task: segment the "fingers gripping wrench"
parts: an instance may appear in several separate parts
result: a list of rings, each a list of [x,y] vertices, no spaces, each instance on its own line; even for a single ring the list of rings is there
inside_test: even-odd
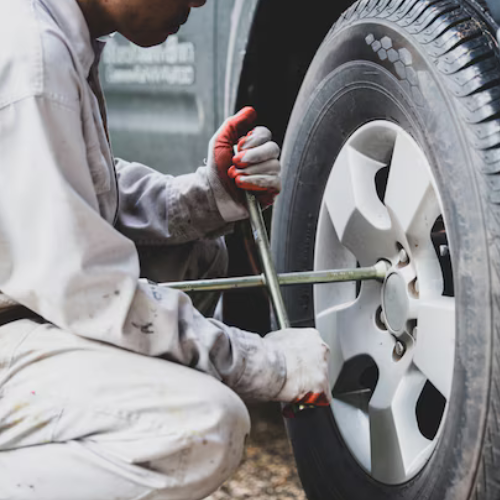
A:
[[[269,242],[261,210],[260,204],[254,195],[245,191],[253,235],[258,251],[265,278],[265,285],[269,292],[279,328],[286,329],[290,327],[290,324],[283,299],[277,274],[272,259]],[[324,406],[328,405],[326,397],[323,397],[314,405],[309,404],[305,401],[298,401],[290,405],[286,405],[283,410],[283,416],[291,417],[302,410],[313,408],[317,406]]]

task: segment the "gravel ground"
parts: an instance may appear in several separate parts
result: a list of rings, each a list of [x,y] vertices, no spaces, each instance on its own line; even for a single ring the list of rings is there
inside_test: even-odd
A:
[[[226,482],[219,490],[205,500],[306,500],[297,474],[293,457],[281,416],[279,406],[273,405],[258,405],[249,408],[252,419],[252,431],[246,449],[246,455],[240,468],[231,479]]]

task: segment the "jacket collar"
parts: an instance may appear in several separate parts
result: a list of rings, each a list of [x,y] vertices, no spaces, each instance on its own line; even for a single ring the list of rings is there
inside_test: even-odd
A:
[[[96,41],[92,40],[88,26],[83,14],[76,0],[38,0],[45,6],[52,17],[68,39],[80,62],[86,75],[88,76],[90,69],[96,58],[95,47],[97,46]]]

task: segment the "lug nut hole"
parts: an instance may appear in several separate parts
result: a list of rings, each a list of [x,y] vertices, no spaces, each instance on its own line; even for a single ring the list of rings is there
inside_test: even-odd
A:
[[[379,329],[384,331],[388,330],[387,326],[387,322],[384,311],[380,305],[376,312],[375,319],[376,324]]]
[[[406,352],[406,347],[404,343],[398,340],[397,339],[393,352],[393,357],[394,361],[398,361],[402,359],[404,356]]]
[[[410,258],[408,253],[403,246],[399,243],[397,244],[398,254],[397,258],[398,264],[397,262],[397,267],[401,268],[407,266],[410,262]]]
[[[419,278],[416,278],[408,285],[409,291],[414,297],[419,298],[420,290],[420,285],[418,279]]]

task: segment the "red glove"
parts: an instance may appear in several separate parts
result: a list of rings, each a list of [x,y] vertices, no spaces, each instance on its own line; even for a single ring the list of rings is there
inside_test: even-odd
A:
[[[257,127],[239,141],[238,146],[239,153],[233,158],[233,165],[229,170],[229,176],[234,179],[237,186],[242,189],[252,191],[258,194],[258,197],[262,205],[268,206],[273,204],[275,198],[281,190],[281,165],[278,159],[280,154],[280,148],[272,140],[271,132],[266,127]]]
[[[220,183],[235,202],[243,205],[244,201],[238,188],[255,192],[263,205],[270,205],[281,189],[281,168],[278,158],[280,154],[280,149],[271,139],[271,133],[264,127],[252,128],[257,118],[257,114],[253,108],[247,107],[226,121],[215,135],[210,144],[210,150],[208,166],[217,173]],[[235,156],[234,147],[238,144],[239,153]]]

